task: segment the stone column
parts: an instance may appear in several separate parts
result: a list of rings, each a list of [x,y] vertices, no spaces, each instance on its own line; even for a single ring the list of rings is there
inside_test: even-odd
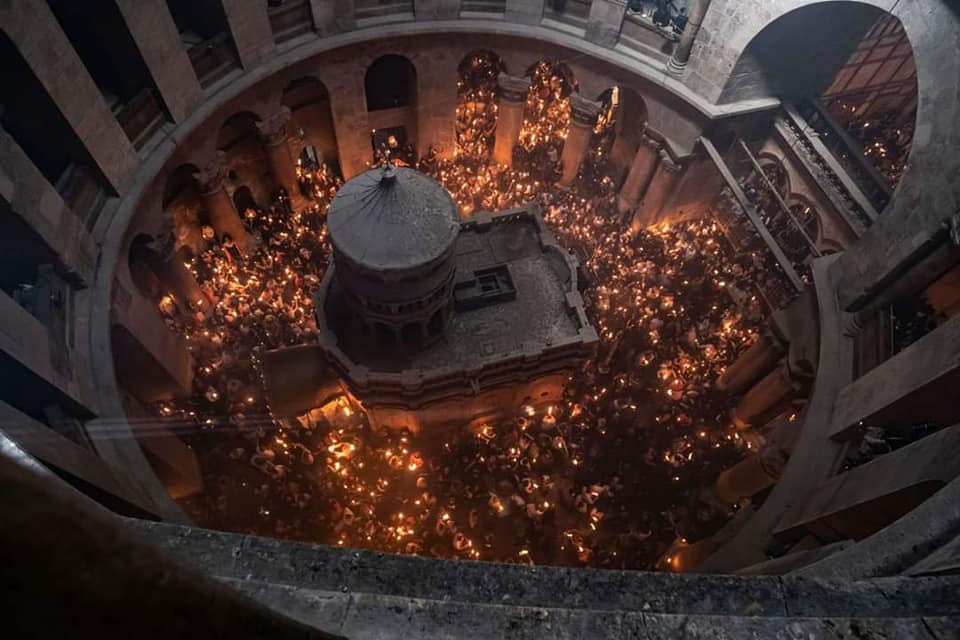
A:
[[[714,491],[717,499],[724,504],[732,506],[738,503],[741,499],[748,498],[764,490],[777,482],[779,475],[766,465],[761,455],[750,451],[747,456],[734,466],[722,472],[718,477],[714,486]]]
[[[561,159],[562,172],[559,184],[563,187],[570,187],[574,184],[580,167],[589,149],[594,127],[602,107],[601,103],[584,98],[578,93],[573,93],[570,98],[571,116],[571,122],[567,137],[564,143]]]
[[[414,7],[415,19],[419,21],[424,20],[451,20],[459,18],[460,6],[460,0],[415,0]]]
[[[710,5],[710,0],[690,0],[688,14],[688,21],[668,65],[668,70],[676,76],[683,72],[689,60],[693,45],[699,32],[705,15]]]
[[[112,190],[122,194],[132,180],[134,171],[138,165],[137,154],[51,10],[45,2],[0,2],[0,25],[86,150]]]
[[[641,137],[641,142],[630,167],[629,172],[620,192],[618,200],[618,211],[622,215],[632,212],[639,204],[646,192],[660,159],[661,144],[645,133]]]
[[[219,151],[216,159],[203,169],[193,175],[200,189],[202,201],[211,225],[221,239],[226,233],[232,238],[240,249],[246,253],[252,248],[252,240],[247,232],[230,196],[224,186],[224,177],[222,167],[224,153]]]
[[[593,0],[590,9],[585,36],[588,41],[610,48],[614,47],[618,41],[626,12],[627,0]]]
[[[336,137],[338,159],[344,179],[348,180],[366,170],[370,165],[372,158],[371,133],[366,106],[364,84],[365,67],[362,61],[352,60],[344,60],[326,70],[324,80],[328,86],[337,88],[331,92],[331,110]]]
[[[117,7],[148,69],[163,103],[175,122],[182,122],[203,99],[203,92],[171,15],[165,3],[152,0],[117,0]]]
[[[523,124],[525,102],[530,88],[530,79],[526,77],[517,77],[501,73],[498,78],[498,84],[500,91],[496,132],[493,156],[494,162],[507,166],[512,166],[513,158],[513,151]]]
[[[634,215],[632,226],[634,230],[648,227],[657,223],[663,208],[673,195],[678,183],[681,172],[682,165],[672,159],[666,149],[661,149],[659,153],[660,161],[651,181],[641,205]]]
[[[544,9],[545,0],[506,0],[505,15],[505,21],[509,23],[514,23],[538,25],[542,20]]]
[[[300,193],[296,172],[296,160],[290,150],[288,140],[289,133],[288,126],[292,114],[288,107],[282,107],[276,113],[256,124],[258,132],[276,187],[285,189],[290,197],[292,206],[296,208],[303,204],[303,199]]]
[[[456,148],[456,120],[458,75],[455,61],[448,59],[444,56],[438,56],[427,60],[422,60],[418,65],[418,87],[417,92],[418,102],[416,111],[417,123],[417,151],[420,156],[425,156],[430,147],[434,149],[442,159],[453,159]]]
[[[762,415],[793,394],[796,389],[791,376],[785,364],[781,364],[754,385],[740,400],[731,412],[731,420],[738,429],[744,429],[750,426]]]
[[[97,247],[84,225],[27,155],[7,132],[0,128],[0,200],[5,201],[12,216],[18,217],[38,234],[50,250],[55,254],[58,270],[74,287],[84,287],[93,280],[97,259]]]
[[[244,69],[249,69],[257,65],[272,52],[275,46],[273,33],[268,14],[266,2],[251,2],[247,0],[220,0],[222,4],[229,30],[241,64]]]
[[[769,329],[762,332],[758,341],[739,356],[719,377],[716,384],[717,389],[731,393],[738,393],[754,382],[760,377],[771,370],[784,353],[786,345]]]
[[[183,310],[189,313],[191,303],[195,308],[204,309],[208,303],[207,299],[193,275],[187,267],[183,256],[173,249],[174,240],[171,235],[164,244],[153,255],[152,264],[149,265],[162,284],[172,293]]]

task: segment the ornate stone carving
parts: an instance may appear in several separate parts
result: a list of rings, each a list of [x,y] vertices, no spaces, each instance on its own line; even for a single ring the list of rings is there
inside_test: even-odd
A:
[[[291,116],[291,110],[287,107],[283,105],[277,112],[260,122],[256,123],[260,138],[266,145],[271,146],[282,144],[288,139],[288,126]]]
[[[662,148],[662,144],[657,140],[649,135],[649,133],[645,130],[643,134],[641,134],[640,139],[640,144],[654,150],[655,152],[659,152]]]
[[[794,150],[801,161],[817,182],[832,203],[859,237],[872,223],[872,219],[849,192],[840,179],[806,136],[805,132],[789,117],[776,119],[780,131],[787,140],[790,148]]]
[[[570,97],[571,116],[574,124],[589,127],[595,126],[598,117],[602,109],[602,103],[586,99],[580,93],[573,93]]]
[[[205,194],[214,192],[223,187],[224,177],[224,172],[225,152],[221,151],[217,151],[213,159],[210,161],[197,172],[193,173],[193,177],[197,182],[201,192]]]
[[[666,149],[660,149],[659,153],[661,160],[660,166],[666,171],[671,174],[675,174],[680,172],[682,168],[682,164],[674,160]]]

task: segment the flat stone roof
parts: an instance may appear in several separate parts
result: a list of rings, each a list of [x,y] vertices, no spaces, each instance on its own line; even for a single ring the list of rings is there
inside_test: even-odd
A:
[[[480,214],[462,224],[455,250],[457,282],[472,278],[475,271],[507,264],[517,297],[454,314],[441,338],[434,343],[411,353],[381,350],[361,332],[359,324],[348,320],[343,290],[334,278],[328,293],[326,313],[344,313],[340,318],[330,318],[339,339],[339,348],[353,361],[375,371],[396,373],[416,369],[457,368],[479,366],[485,361],[498,359],[510,353],[539,352],[560,342],[578,338],[582,328],[587,328],[576,283],[576,262],[558,245],[532,208],[494,214]]]

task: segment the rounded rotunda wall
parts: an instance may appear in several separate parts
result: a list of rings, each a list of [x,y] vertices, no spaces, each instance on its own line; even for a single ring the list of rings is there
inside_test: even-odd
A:
[[[250,109],[262,119],[268,117],[277,103],[278,91],[286,80],[306,74],[324,77],[324,71],[316,71],[321,64],[342,68],[328,76],[334,113],[347,128],[366,133],[361,113],[347,113],[336,97],[341,89],[357,89],[356,69],[363,67],[349,63],[354,59],[343,47],[331,53],[326,64],[314,59],[298,60],[302,57],[319,58],[328,55],[315,52],[301,53],[295,48],[239,75],[223,85],[197,109],[197,113],[177,126],[175,135],[155,149],[140,164],[132,188],[117,201],[110,215],[105,215],[95,232],[105,246],[90,316],[79,319],[86,326],[92,322],[93,368],[102,371],[97,380],[108,410],[121,407],[112,382],[113,366],[109,345],[109,314],[112,278],[108,275],[125,251],[123,247],[144,229],[162,228],[157,204],[162,197],[162,176],[183,163],[215,152],[215,134],[206,129],[209,124],[219,119],[223,122],[239,109]],[[921,64],[921,124],[915,144],[911,170],[890,210],[901,211],[913,204],[899,204],[916,192],[915,183],[921,180],[939,193],[954,193],[948,184],[931,184],[929,174],[949,175],[933,162],[947,159],[946,145],[933,144],[931,122],[947,125],[941,130],[948,140],[955,140],[956,119],[945,121],[952,114],[939,99],[937,109],[933,109],[925,90],[931,88],[931,70]],[[698,131],[706,127],[710,117],[716,117],[725,110],[709,107],[710,91],[704,91],[709,116],[662,87],[649,84],[650,95],[644,94],[649,110],[651,127],[669,128],[666,138],[681,148],[692,148]],[[558,52],[571,51],[581,58],[572,62],[583,76],[601,84],[616,84],[628,78],[639,82],[647,72],[614,67],[607,52],[597,52],[608,60],[584,59],[583,49],[590,50],[591,46],[554,33],[549,33],[552,42],[547,48]],[[522,56],[532,51],[542,51],[536,40],[537,28],[532,35],[498,35],[517,44]],[[372,47],[371,60],[380,52],[405,50],[407,37],[399,36],[394,42],[377,41]],[[352,45],[363,46],[362,40],[382,38],[380,30],[370,30],[361,34],[348,34]],[[896,260],[897,249],[884,244],[885,250],[874,252],[873,263]],[[464,53],[477,46],[470,44],[472,34],[464,33],[455,38]],[[356,152],[363,146],[356,140],[338,141],[338,147]],[[429,42],[428,28],[416,25],[418,43]],[[500,50],[500,45],[489,43],[489,34],[474,37],[486,47]],[[949,35],[947,30],[956,26],[954,21],[938,21],[938,29]],[[878,244],[884,239],[877,229],[864,242]],[[418,77],[449,78],[450,73],[434,75],[420,71]],[[404,24],[384,29],[386,33],[405,31]],[[924,55],[923,48],[913,41],[918,61]],[[122,267],[114,274],[122,284],[126,277]],[[414,54],[415,64],[428,62],[429,53],[420,58]],[[684,111],[684,117],[676,119],[673,109]],[[945,94],[952,89],[941,86],[936,93]],[[430,115],[420,117],[419,122],[430,123]],[[442,96],[438,90],[434,96],[439,100],[450,100]],[[911,18],[903,17],[910,32]],[[447,37],[441,35],[435,38],[441,43]],[[508,59],[519,54],[512,52],[504,57]],[[934,11],[947,11],[939,4]],[[451,43],[436,46],[445,50]],[[607,67],[605,74],[599,71],[599,67]],[[444,54],[458,60],[456,54]],[[455,68],[455,60],[446,66]],[[581,91],[588,83],[581,82]]]

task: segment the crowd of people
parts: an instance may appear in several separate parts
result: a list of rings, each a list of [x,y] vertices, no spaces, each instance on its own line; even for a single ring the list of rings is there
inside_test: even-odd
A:
[[[690,19],[685,1],[663,0],[628,0],[628,11],[646,17],[652,21],[654,25],[663,29],[669,29],[678,35],[682,33]]]
[[[479,210],[499,210],[537,200],[560,243],[580,257],[591,282],[587,309],[602,339],[597,356],[572,375],[562,402],[542,410],[522,405],[511,419],[485,425],[477,432],[423,433],[371,429],[360,406],[344,396],[295,420],[271,417],[256,364],[259,350],[313,341],[316,329],[310,295],[323,274],[329,255],[324,214],[341,180],[323,164],[300,171],[311,205],[293,212],[284,198],[268,208],[243,212],[255,249],[239,256],[214,241],[191,264],[213,310],[186,316],[168,308],[170,326],[188,337],[197,365],[195,392],[188,401],[159,405],[160,415],[197,424],[187,437],[200,457],[205,491],[182,504],[200,525],[308,541],[440,557],[649,570],[677,537],[695,540],[716,531],[730,515],[701,500],[701,489],[754,445],[728,424],[732,398],[713,389],[716,376],[755,340],[765,312],[752,287],[764,266],[730,249],[718,224],[708,219],[632,233],[617,213],[615,183],[603,170],[615,108],[597,123],[590,159],[572,190],[554,188],[560,147],[569,119],[570,79],[547,60],[535,67],[515,168],[492,166],[489,159],[496,114],[496,59],[487,54],[462,80],[458,113],[458,154],[449,160],[427,151],[417,165],[449,188],[466,217]]]
[[[866,158],[877,170],[891,188],[896,187],[906,170],[914,134],[915,109],[906,112],[896,110],[860,115],[861,107],[841,100],[831,105],[831,110],[841,121],[845,130],[861,147]]]

